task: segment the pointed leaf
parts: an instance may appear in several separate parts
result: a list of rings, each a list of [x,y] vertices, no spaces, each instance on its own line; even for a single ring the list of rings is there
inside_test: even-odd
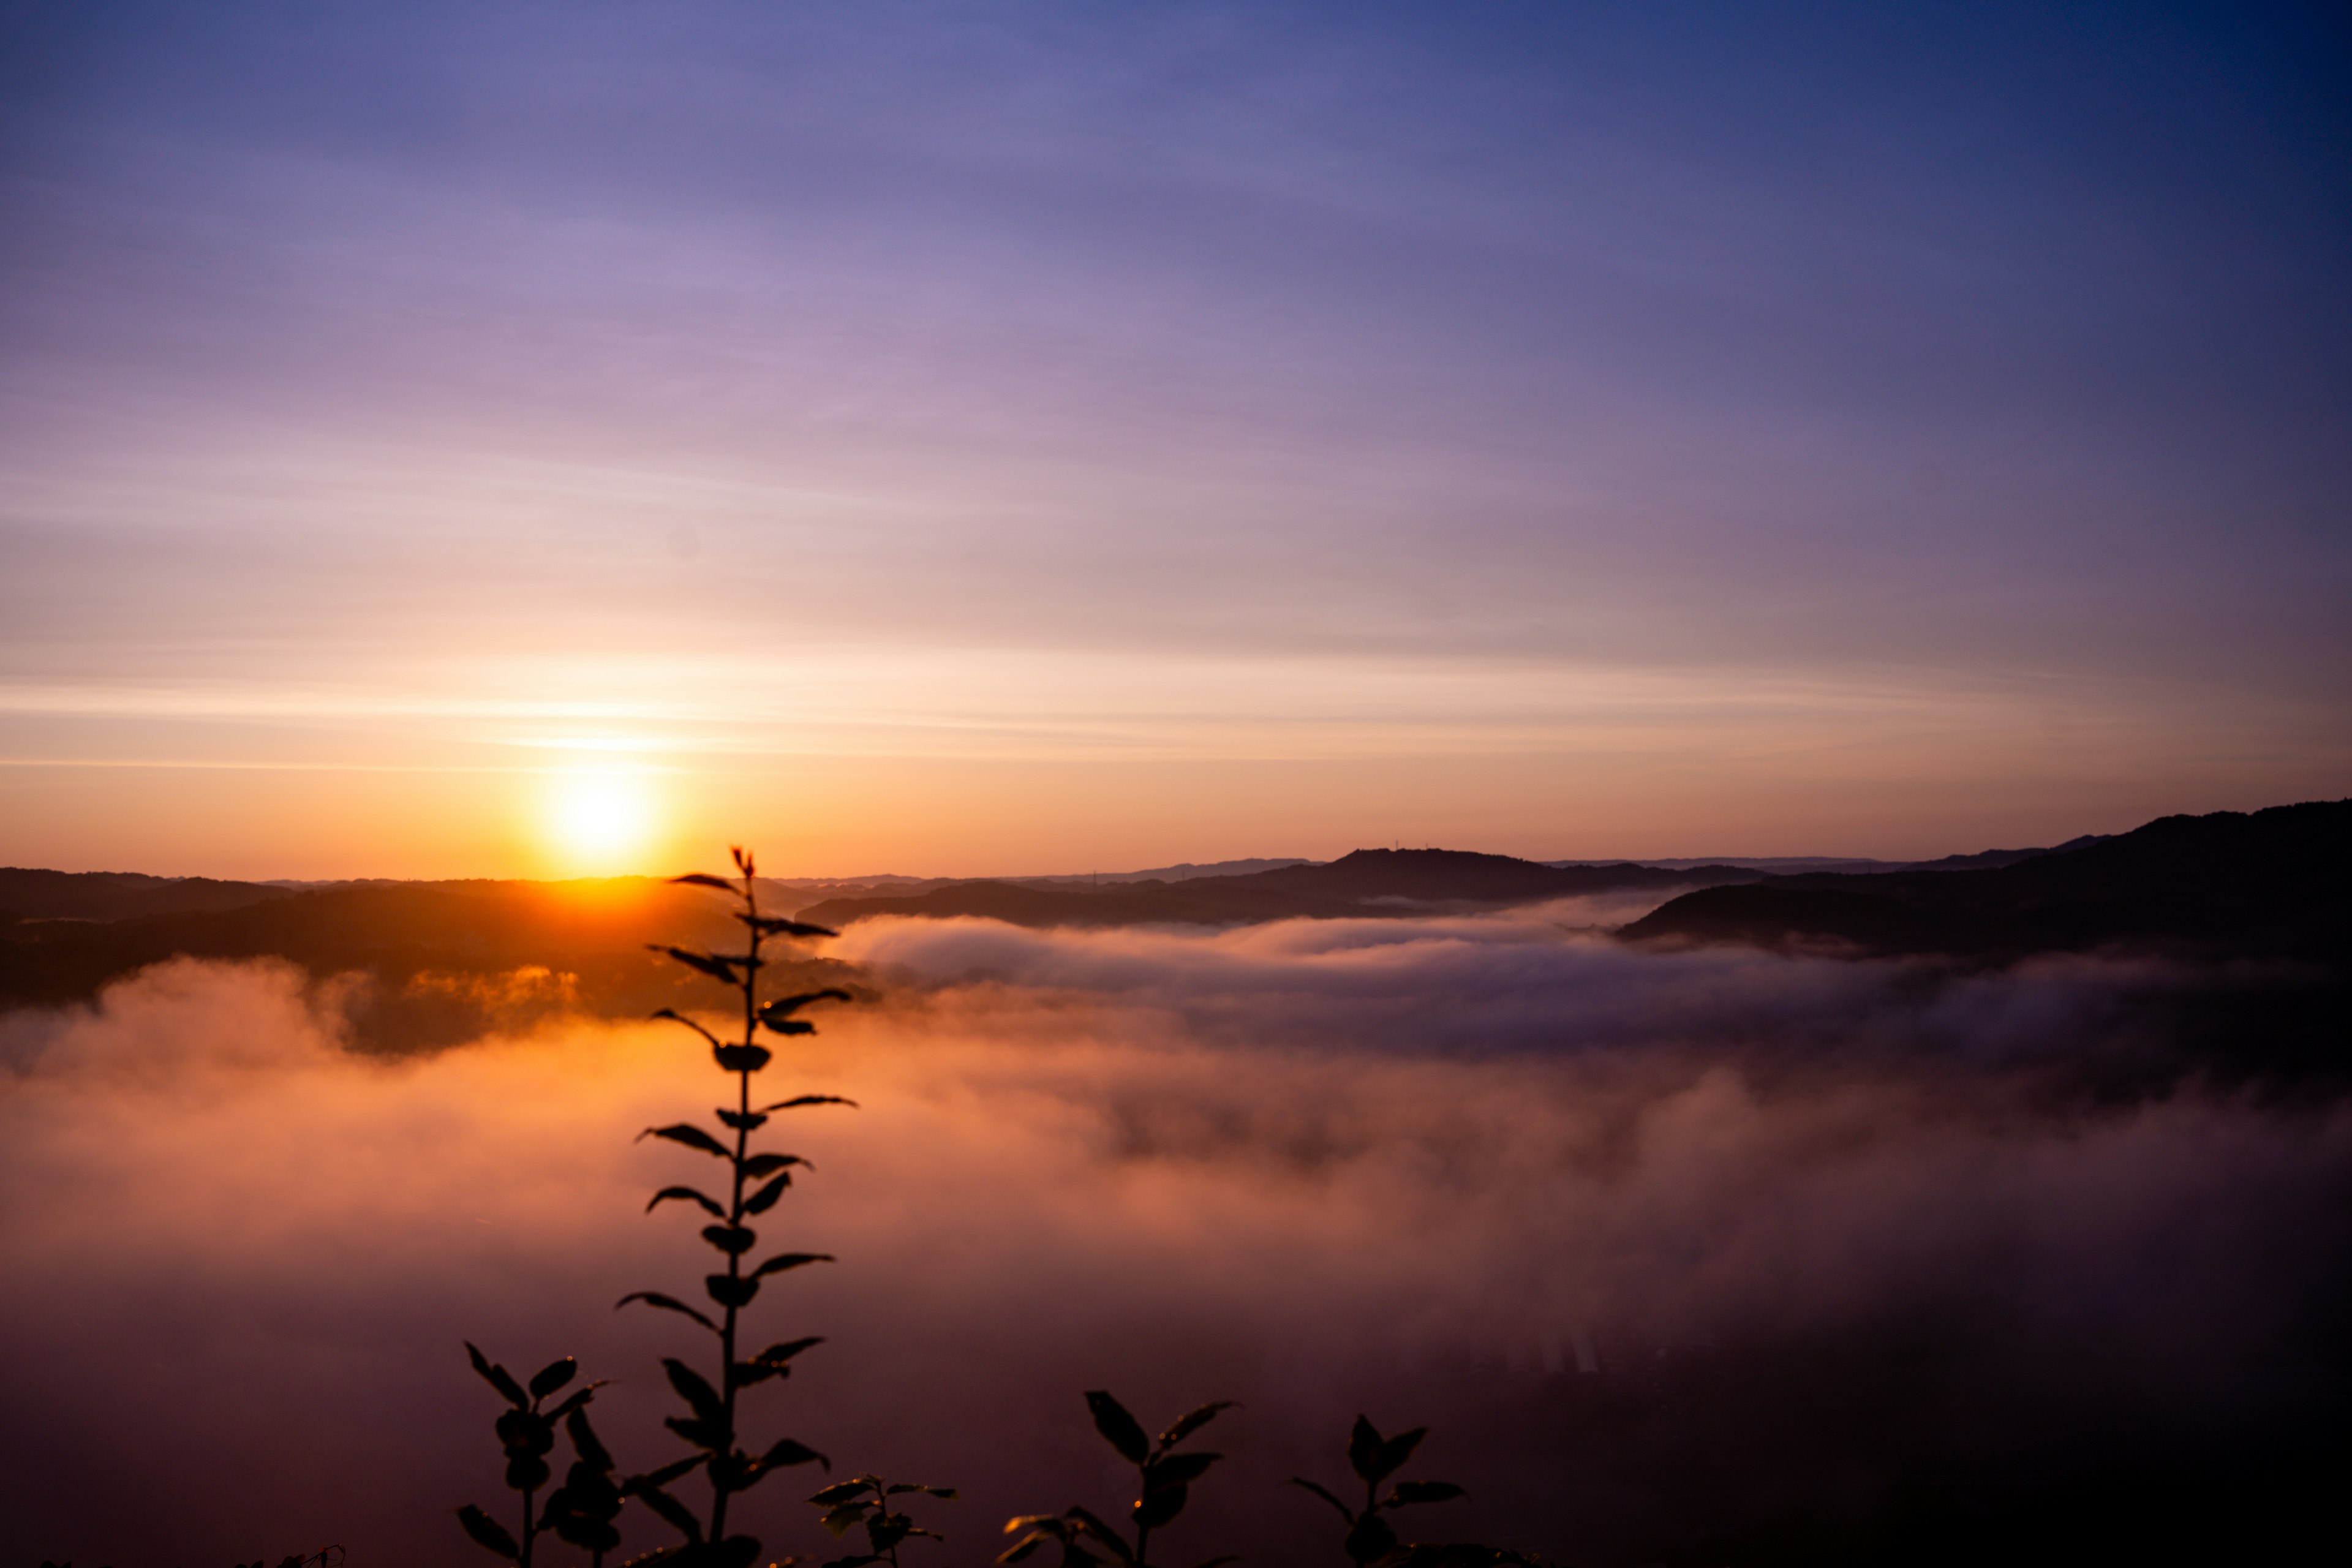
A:
[[[776,1153],[761,1153],[751,1156],[743,1163],[743,1173],[747,1180],[760,1180],[779,1171],[796,1165],[813,1169],[809,1162],[797,1155]]]
[[[647,1204],[646,1212],[650,1212],[663,1201],[675,1199],[694,1202],[714,1216],[724,1220],[727,1211],[715,1200],[690,1186],[672,1185],[660,1190]]]
[[[1145,1529],[1157,1529],[1171,1521],[1185,1507],[1189,1495],[1188,1487],[1179,1485],[1145,1492],[1132,1506],[1133,1515],[1139,1526]]]
[[[688,1542],[698,1543],[702,1538],[699,1521],[695,1514],[681,1502],[656,1485],[633,1483],[625,1489],[644,1502],[673,1527],[688,1537]]]
[[[1161,1435],[1159,1441],[1161,1450],[1171,1448],[1210,1422],[1223,1410],[1237,1406],[1238,1401],[1215,1401],[1199,1407],[1181,1417]]]
[[[780,1367],[806,1350],[824,1342],[822,1337],[808,1337],[794,1341],[780,1342],[768,1347],[752,1359],[755,1363]]]
[[[843,1105],[856,1108],[859,1102],[847,1098],[831,1095],[802,1095],[764,1107],[763,1110],[769,1111],[820,1105]]]
[[[698,1417],[707,1422],[718,1422],[723,1419],[725,1406],[719,1393],[699,1374],[676,1358],[664,1358],[662,1363],[673,1387],[693,1408]]]
[[[638,1142],[648,1136],[662,1138],[722,1158],[731,1158],[730,1152],[707,1132],[688,1123],[678,1123],[665,1127],[647,1129],[638,1136]]]
[[[754,1131],[764,1125],[769,1116],[763,1111],[741,1112],[729,1110],[723,1108],[714,1108],[714,1113],[726,1127],[742,1131]]]
[[[744,1212],[746,1215],[758,1215],[774,1205],[790,1184],[789,1173],[779,1175],[767,1184],[752,1194],[745,1202]]]
[[[813,1504],[829,1507],[836,1506],[870,1489],[874,1484],[871,1477],[862,1477],[829,1485],[806,1500]]]
[[[672,1297],[659,1292],[639,1291],[625,1296],[616,1302],[615,1310],[634,1300],[642,1300],[655,1307],[677,1312],[689,1317],[715,1334],[720,1331],[717,1324],[697,1309]]]
[[[874,1505],[866,1500],[835,1506],[821,1517],[820,1523],[837,1538],[845,1537],[849,1529],[862,1521],[866,1510]]]
[[[1377,1474],[1366,1478],[1375,1481],[1385,1479],[1404,1464],[1425,1436],[1427,1429],[1421,1426],[1385,1440],[1380,1447],[1376,1461]]]
[[[471,1539],[483,1547],[509,1561],[520,1561],[520,1550],[509,1531],[478,1508],[469,1504],[456,1510],[461,1525]]]
[[[804,1253],[789,1253],[774,1256],[761,1262],[749,1278],[755,1280],[774,1274],[805,1266],[816,1262],[835,1260],[833,1255]]]
[[[566,1422],[566,1431],[582,1463],[597,1471],[609,1473],[614,1467],[614,1460],[594,1432],[583,1410],[576,1409],[570,1414]]]
[[[1099,1434],[1129,1462],[1140,1465],[1150,1454],[1150,1445],[1142,1429],[1129,1412],[1106,1390],[1088,1391],[1085,1396],[1095,1425]]]
[[[1289,1483],[1307,1490],[1331,1505],[1352,1526],[1356,1517],[1354,1510],[1328,1489],[1315,1482],[1302,1478],[1293,1477]]]
[[[1223,1456],[1216,1453],[1190,1453],[1156,1458],[1146,1467],[1143,1484],[1147,1491],[1188,1485],[1196,1480]]]
[[[1405,1481],[1398,1483],[1382,1501],[1382,1506],[1390,1508],[1449,1500],[1467,1495],[1465,1489],[1454,1483],[1429,1481]]]
[[[650,942],[646,949],[670,957],[677,962],[730,985],[740,984],[740,980],[730,958],[701,953],[680,948]]]
[[[723,1071],[745,1073],[761,1071],[772,1061],[772,1053],[763,1047],[756,1045],[721,1045],[713,1049],[714,1061]],[[759,1121],[751,1121],[751,1125],[757,1126]]]
[[[575,1358],[567,1357],[551,1363],[533,1376],[528,1388],[534,1399],[542,1399],[571,1382],[578,1371]]]
[[[840,988],[825,988],[817,991],[774,999],[763,1005],[761,1010],[763,1019],[770,1014],[779,1017],[788,1016],[803,1007],[820,1001],[834,1000],[847,1003],[856,1000],[851,994]]]
[[[527,1409],[531,1402],[520,1386],[502,1366],[490,1363],[471,1342],[465,1342],[474,1370],[495,1388],[517,1409]]]
[[[733,883],[722,878],[707,874],[695,873],[673,877],[668,880],[674,884],[701,886],[740,895],[741,890]]]
[[[674,1461],[643,1476],[635,1478],[625,1485],[625,1491],[631,1486],[645,1485],[664,1487],[706,1464],[708,1460],[708,1455],[697,1455]]]
[[[761,1457],[759,1462],[762,1468],[793,1466],[814,1462],[829,1471],[831,1462],[824,1455],[793,1439],[783,1438],[772,1445]]]
[[[793,937],[837,937],[839,931],[823,926],[772,917],[759,917],[757,921],[759,928],[763,933]]]
[[[714,1047],[720,1047],[723,1043],[711,1031],[698,1022],[678,1013],[673,1009],[665,1007],[649,1016],[651,1019],[679,1022],[695,1030]]]
[[[1351,1467],[1360,1478],[1374,1482],[1381,1479],[1381,1473],[1376,1469],[1383,1439],[1364,1415],[1359,1415],[1351,1433],[1348,1452]]]

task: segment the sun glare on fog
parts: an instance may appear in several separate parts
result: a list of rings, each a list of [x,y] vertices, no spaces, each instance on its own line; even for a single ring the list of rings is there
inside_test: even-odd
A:
[[[625,775],[577,774],[558,776],[550,793],[545,828],[551,849],[565,869],[576,874],[618,874],[637,869],[655,836],[656,813],[654,801],[643,780]]]

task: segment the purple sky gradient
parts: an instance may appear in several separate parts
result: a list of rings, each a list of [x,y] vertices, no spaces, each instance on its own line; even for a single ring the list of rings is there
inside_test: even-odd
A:
[[[1428,838],[1528,854],[1943,853],[2347,790],[2352,382],[2352,122],[2343,28],[2310,10],[1482,7],[311,6],[13,7],[0,49],[0,861],[264,875],[531,869],[530,778],[627,756],[662,788],[669,847],[761,831],[802,870],[1052,870]]]

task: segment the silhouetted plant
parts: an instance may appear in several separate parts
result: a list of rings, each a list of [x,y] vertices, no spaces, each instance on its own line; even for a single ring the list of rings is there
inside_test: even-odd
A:
[[[744,1260],[759,1238],[746,1222],[772,1208],[791,1184],[793,1168],[808,1163],[796,1154],[751,1152],[748,1140],[775,1111],[814,1105],[852,1103],[835,1096],[804,1095],[753,1108],[751,1079],[773,1058],[757,1038],[761,1029],[784,1037],[814,1035],[815,1026],[793,1015],[819,1000],[853,1000],[847,992],[830,988],[760,1003],[759,985],[762,944],[770,939],[833,936],[831,930],[760,913],[753,857],[738,847],[731,852],[740,881],[698,873],[670,880],[723,890],[741,903],[734,917],[747,929],[746,951],[716,954],[651,943],[652,950],[740,992],[743,1038],[726,1042],[697,1022],[666,1007],[653,1016],[689,1027],[709,1043],[717,1066],[738,1078],[737,1108],[714,1112],[730,1144],[688,1121],[647,1130],[643,1135],[665,1139],[728,1163],[732,1185],[724,1203],[689,1185],[665,1186],[647,1205],[648,1212],[668,1199],[693,1204],[712,1218],[700,1236],[725,1258],[725,1270],[706,1276],[704,1290],[719,1313],[718,1319],[680,1299],[656,1291],[632,1292],[620,1304],[639,1300],[692,1320],[719,1341],[716,1382],[673,1357],[662,1362],[670,1382],[688,1410],[665,1423],[699,1452],[622,1484],[621,1492],[639,1498],[687,1538],[683,1543],[636,1560],[713,1568],[749,1568],[760,1552],[757,1539],[727,1531],[730,1500],[779,1468],[829,1460],[794,1439],[780,1438],[755,1455],[739,1445],[738,1400],[742,1389],[788,1374],[791,1359],[820,1341],[814,1338],[778,1342],[748,1358],[738,1355],[739,1318],[769,1277],[831,1258],[829,1255],[783,1251],[746,1269]],[[707,1523],[666,1489],[698,1468],[712,1487]]]
[[[602,1568],[604,1553],[617,1548],[621,1539],[614,1522],[625,1500],[614,1477],[614,1462],[593,1429],[584,1408],[573,1408],[566,1417],[565,1427],[576,1456],[562,1485],[546,1500],[541,1527],[553,1531],[561,1540],[591,1552],[593,1568]]]
[[[1061,1544],[1060,1565],[1116,1563],[1127,1568],[1148,1568],[1150,1534],[1176,1519],[1187,1503],[1190,1487],[1223,1456],[1216,1453],[1175,1453],[1177,1446],[1236,1402],[1221,1400],[1196,1408],[1167,1428],[1154,1444],[1130,1413],[1107,1391],[1096,1390],[1085,1395],[1097,1432],[1139,1472],[1138,1495],[1130,1509],[1136,1539],[1131,1548],[1119,1531],[1088,1510],[1075,1505],[1058,1515],[1019,1516],[1006,1522],[1005,1533],[1022,1533],[1022,1538],[995,1560],[1002,1564],[1023,1561],[1049,1542]],[[1207,1560],[1197,1568],[1213,1568],[1238,1559],[1229,1554]]]
[[[521,1495],[520,1531],[519,1537],[474,1504],[457,1510],[460,1524],[474,1541],[505,1559],[529,1567],[536,1538],[551,1521],[534,1515],[534,1497],[552,1476],[546,1458],[553,1447],[556,1422],[575,1415],[592,1398],[595,1384],[579,1388],[553,1409],[542,1409],[543,1401],[572,1383],[577,1373],[577,1363],[570,1356],[551,1363],[532,1376],[527,1388],[468,1342],[466,1347],[475,1371],[506,1400],[510,1407],[498,1416],[495,1430],[506,1456],[506,1485]]]
[[[1365,1487],[1363,1506],[1354,1509],[1323,1486],[1300,1477],[1290,1481],[1329,1503],[1349,1526],[1342,1545],[1351,1562],[1360,1565],[1380,1564],[1383,1568],[1454,1568],[1455,1564],[1493,1564],[1528,1562],[1516,1554],[1481,1546],[1403,1544],[1385,1514],[1398,1508],[1444,1501],[1467,1496],[1461,1485],[1441,1481],[1398,1481],[1381,1497],[1381,1485],[1406,1463],[1427,1433],[1422,1426],[1386,1438],[1360,1414],[1352,1430],[1347,1454],[1351,1467]]]
[[[860,1568],[883,1562],[898,1568],[898,1545],[908,1538],[945,1539],[917,1525],[910,1516],[891,1507],[890,1498],[919,1494],[952,1501],[958,1498],[957,1489],[908,1483],[891,1483],[877,1475],[864,1475],[827,1487],[808,1500],[826,1510],[821,1521],[836,1538],[844,1538],[851,1528],[863,1526],[870,1548],[866,1553],[840,1558],[824,1564],[823,1568]]]

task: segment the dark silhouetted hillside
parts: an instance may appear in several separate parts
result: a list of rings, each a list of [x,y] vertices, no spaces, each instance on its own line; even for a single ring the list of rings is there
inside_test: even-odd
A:
[[[832,899],[802,909],[800,918],[833,926],[888,915],[927,918],[982,917],[1030,927],[1095,927],[1160,923],[1235,924],[1296,918],[1356,918],[1404,915],[1452,909],[1496,908],[1587,894],[1755,880],[1759,872],[1721,866],[1667,870],[1634,865],[1554,867],[1507,857],[1435,849],[1397,850],[1366,849],[1330,863],[1297,865],[1245,875],[1123,882],[1095,887],[988,881],[956,883],[910,896]]]
[[[0,919],[111,921],[181,913],[226,910],[291,896],[290,889],[264,884],[192,878],[174,879],[118,872],[67,873],[54,870],[0,868]]]
[[[2343,960],[2352,952],[2352,800],[2157,820],[2127,834],[1983,870],[1924,870],[1871,875],[1813,874],[1772,878],[1748,886],[1711,888],[1681,896],[1623,930],[1628,940],[1747,943],[1772,946],[1829,940],[1883,955],[1939,953],[1988,959],[2124,946],[2199,956]]]
[[[389,1049],[447,1044],[568,1009],[625,1017],[667,1005],[699,1005],[691,974],[646,951],[646,941],[740,946],[741,931],[707,891],[645,878],[573,883],[480,882],[356,885],[291,893],[241,907],[106,921],[43,920],[0,927],[0,1005],[56,1005],[88,1001],[110,981],[171,958],[283,958],[318,978],[353,973],[365,979],[349,1011],[363,1043]],[[842,984],[846,965],[809,960],[781,970],[806,968],[816,984]]]

